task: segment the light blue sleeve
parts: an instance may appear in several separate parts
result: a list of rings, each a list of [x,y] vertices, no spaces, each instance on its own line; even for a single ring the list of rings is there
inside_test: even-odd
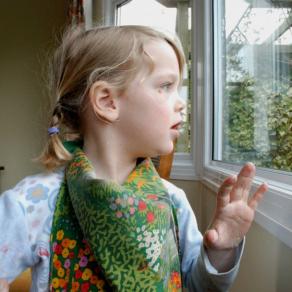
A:
[[[204,248],[202,235],[198,228],[196,218],[185,194],[184,191],[174,186],[173,191],[170,195],[177,209],[179,230],[179,243],[182,260],[182,266],[181,264],[184,286],[190,291],[204,292],[209,291],[215,292],[218,291],[227,291],[233,282],[237,274],[244,245],[244,240],[237,249],[235,263],[233,267],[230,271],[223,273],[219,273],[210,263]]]
[[[9,283],[11,282],[23,271],[34,264],[34,257],[28,239],[28,230],[25,216],[25,212],[19,201],[19,198],[22,194],[22,188],[20,185],[24,183],[23,181],[13,189],[7,191],[0,195],[0,278],[7,279]]]

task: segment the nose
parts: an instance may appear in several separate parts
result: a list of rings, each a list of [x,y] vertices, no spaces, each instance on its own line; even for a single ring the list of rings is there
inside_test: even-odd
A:
[[[175,103],[175,112],[180,112],[184,110],[186,106],[186,104],[184,100],[178,95]]]

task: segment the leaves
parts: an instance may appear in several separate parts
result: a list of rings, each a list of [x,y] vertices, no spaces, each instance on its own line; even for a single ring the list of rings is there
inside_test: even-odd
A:
[[[223,110],[223,128],[224,132],[223,139],[223,161],[236,162],[253,161],[257,166],[278,169],[292,172],[292,90],[289,84],[289,78],[291,84],[292,76],[291,72],[287,80],[280,80],[268,79],[271,77],[264,77],[260,80],[256,80],[250,76],[241,66],[241,59],[235,55],[227,55],[227,68],[228,80],[236,79],[238,81],[228,82],[225,88]]]

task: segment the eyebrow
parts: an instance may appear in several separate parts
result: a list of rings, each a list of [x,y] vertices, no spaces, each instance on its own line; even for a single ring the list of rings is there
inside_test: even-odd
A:
[[[176,80],[180,79],[178,78],[180,77],[176,74],[172,73],[160,73],[155,77],[160,78],[172,78]]]

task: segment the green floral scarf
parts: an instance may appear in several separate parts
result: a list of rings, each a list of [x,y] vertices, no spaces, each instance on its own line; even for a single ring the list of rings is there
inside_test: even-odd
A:
[[[66,169],[64,182],[62,184],[57,200],[53,221],[51,237],[50,291],[182,291],[181,275],[178,248],[178,229],[175,210],[166,190],[150,159],[143,160],[129,176],[122,186],[114,182],[96,179],[93,168],[82,150],[78,147],[74,152],[74,157]]]

